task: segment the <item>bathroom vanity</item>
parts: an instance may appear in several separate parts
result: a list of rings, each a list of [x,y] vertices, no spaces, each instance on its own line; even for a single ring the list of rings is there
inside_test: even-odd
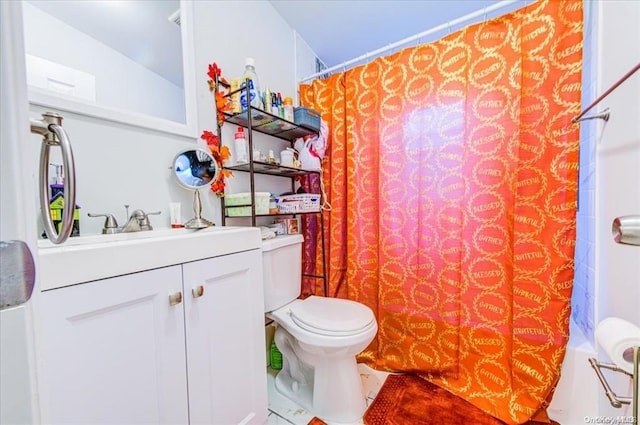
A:
[[[44,386],[43,397],[43,420],[48,423],[171,424],[264,424],[267,419],[267,395],[264,330],[261,241],[259,229],[243,227],[215,227],[202,230],[170,229],[127,235],[100,235],[70,239],[68,244],[56,247],[43,240],[39,249],[40,285],[40,313],[42,324]]]

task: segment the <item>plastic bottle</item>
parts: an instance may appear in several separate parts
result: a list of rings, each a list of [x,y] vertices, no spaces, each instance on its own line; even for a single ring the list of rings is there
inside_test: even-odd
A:
[[[293,122],[294,120],[294,116],[293,99],[290,97],[285,97],[283,101],[284,119],[288,121]]]
[[[238,127],[237,131],[234,136],[236,159],[235,164],[248,163],[248,147],[243,128],[242,127]]]
[[[282,355],[277,346],[274,339],[271,344],[270,351],[270,365],[272,369],[282,369]]]
[[[55,177],[51,178],[50,185],[50,199],[55,198],[59,193],[63,193],[64,189],[64,182],[63,165],[59,164],[50,163],[51,166],[55,167]]]
[[[280,92],[278,92],[277,95],[277,101],[278,115],[280,118],[284,118],[283,100]]]
[[[275,164],[276,162],[275,156],[273,150],[269,150],[268,153],[267,162],[271,164]]]
[[[260,95],[259,80],[255,68],[255,63],[253,58],[249,57],[245,59],[245,70],[243,76],[244,82],[243,80],[242,86],[244,87],[246,83],[246,79],[249,79],[249,94],[250,98],[247,102],[247,90],[242,90],[240,97],[241,105],[243,110],[247,110],[247,105],[250,103],[252,107],[261,109],[262,105],[262,101]]]
[[[262,97],[263,105],[263,110],[269,112],[271,111],[271,93],[269,89],[270,88],[265,88],[265,90]]]

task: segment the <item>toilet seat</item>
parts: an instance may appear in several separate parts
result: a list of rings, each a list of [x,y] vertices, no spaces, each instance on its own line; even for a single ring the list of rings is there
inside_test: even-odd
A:
[[[376,326],[375,317],[371,309],[364,305],[353,301],[344,299],[311,296],[300,302],[294,303],[290,308],[290,315],[295,324],[307,331],[315,334],[329,336],[351,336],[369,330],[372,326]]]

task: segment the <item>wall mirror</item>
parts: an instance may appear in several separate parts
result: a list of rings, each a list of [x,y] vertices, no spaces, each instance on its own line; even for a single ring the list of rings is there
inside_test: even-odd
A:
[[[199,193],[200,188],[208,186],[217,179],[220,171],[217,163],[210,153],[202,149],[194,149],[181,152],[175,157],[172,168],[173,172],[179,184],[186,189],[194,190],[194,203],[193,205],[195,217],[184,224],[185,228],[194,229],[198,229],[213,226],[213,223],[201,217],[202,207],[201,199]]]
[[[34,104],[190,137],[197,137],[196,131],[192,2],[176,0],[151,1],[141,0],[100,0],[88,1],[66,0],[25,0],[22,5],[29,100]]]

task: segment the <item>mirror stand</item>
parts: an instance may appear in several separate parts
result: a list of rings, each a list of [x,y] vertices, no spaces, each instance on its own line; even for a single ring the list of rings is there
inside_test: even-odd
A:
[[[180,152],[175,158],[172,167],[173,173],[180,185],[185,188],[194,191],[194,199],[193,206],[195,217],[185,223],[184,227],[188,229],[199,229],[214,226],[214,223],[202,217],[202,204],[199,189],[208,186],[218,178],[220,170],[216,161],[209,152],[202,149],[192,149]]]
[[[194,201],[193,206],[195,217],[191,219],[185,223],[184,227],[188,229],[200,229],[208,227],[214,226],[215,224],[201,216],[202,210],[202,205],[199,190],[195,188],[194,193]]]

